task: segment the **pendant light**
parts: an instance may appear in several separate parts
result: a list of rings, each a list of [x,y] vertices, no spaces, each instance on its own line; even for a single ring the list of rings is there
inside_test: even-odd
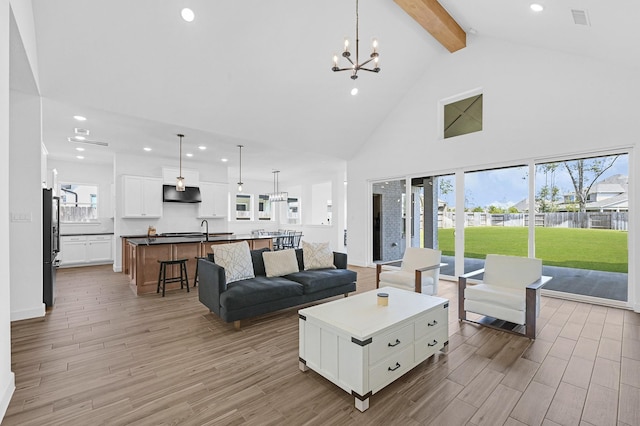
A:
[[[242,185],[243,185],[242,178],[242,151],[243,145],[237,145],[239,149],[239,179],[237,185],[238,183],[238,192],[242,192],[243,188]]]
[[[269,194],[269,200],[272,202],[280,202],[288,200],[288,192],[280,191],[279,186],[278,177],[280,172],[279,170],[275,170],[272,172],[274,176],[273,179],[273,193]]]
[[[182,134],[176,134],[179,138],[180,153],[179,160],[179,176],[177,177],[176,184],[176,191],[181,192],[185,191],[185,186],[184,177],[182,177],[181,167],[182,161],[182,138],[185,136]]]

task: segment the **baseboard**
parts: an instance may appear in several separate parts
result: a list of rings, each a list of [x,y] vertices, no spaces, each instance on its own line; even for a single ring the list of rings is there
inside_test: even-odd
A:
[[[44,317],[46,312],[46,307],[44,303],[36,308],[18,311],[12,311],[11,314],[10,319],[12,322],[22,320],[41,317]]]
[[[114,263],[113,267],[113,271],[116,272],[122,272],[122,267],[120,266],[116,266]]]
[[[7,383],[0,395],[0,424],[5,415],[13,394],[15,390],[15,376],[13,372],[10,372]]]
[[[600,298],[589,296],[557,291],[553,290],[547,290],[543,288],[541,291],[541,295],[544,296],[563,299],[573,301],[593,304],[617,308],[626,309],[631,309],[628,302],[608,299]]]

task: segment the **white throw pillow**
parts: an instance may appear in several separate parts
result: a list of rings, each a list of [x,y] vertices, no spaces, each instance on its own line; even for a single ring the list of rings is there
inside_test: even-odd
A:
[[[268,277],[274,277],[281,276],[297,272],[299,272],[298,264],[294,248],[285,250],[275,251],[266,251],[262,253],[267,278]]]
[[[215,263],[224,268],[226,281],[227,284],[233,282],[245,279],[255,278],[249,246],[246,241],[236,243],[212,245]]]
[[[328,242],[324,243],[309,243],[302,240],[303,259],[305,270],[322,269],[332,268],[335,269],[333,252],[330,248]]]

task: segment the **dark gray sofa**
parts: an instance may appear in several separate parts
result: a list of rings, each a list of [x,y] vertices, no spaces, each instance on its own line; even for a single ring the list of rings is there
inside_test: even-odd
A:
[[[262,253],[269,249],[251,250],[255,278],[238,281],[226,284],[224,268],[214,263],[212,254],[208,259],[198,259],[198,283],[199,301],[226,322],[233,322],[236,329],[240,329],[240,320],[342,294],[346,295],[356,289],[357,273],[347,269],[347,254],[334,252],[334,264],[337,269],[321,269],[305,271],[304,266],[302,249],[296,249],[296,255],[300,272],[278,277],[266,277]]]

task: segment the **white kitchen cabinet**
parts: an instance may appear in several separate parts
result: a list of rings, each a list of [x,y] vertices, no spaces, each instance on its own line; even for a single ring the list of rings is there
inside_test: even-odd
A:
[[[79,236],[61,236],[61,250],[59,256],[60,266],[81,266],[85,265],[109,263],[113,261],[112,249],[113,239],[112,235],[83,235]]]
[[[96,263],[109,262],[113,261],[112,248],[112,235],[95,235],[93,236],[87,236],[86,258],[89,263]]]
[[[62,236],[60,239],[60,254],[58,255],[60,262],[60,266],[63,266],[75,264],[86,263],[86,236]]]
[[[202,201],[199,206],[198,218],[223,218],[227,216],[228,206],[228,186],[225,184],[205,182],[200,182],[200,190]]]
[[[122,177],[122,186],[123,218],[160,218],[162,215],[162,201],[163,193],[162,178],[157,178],[126,175]]]

